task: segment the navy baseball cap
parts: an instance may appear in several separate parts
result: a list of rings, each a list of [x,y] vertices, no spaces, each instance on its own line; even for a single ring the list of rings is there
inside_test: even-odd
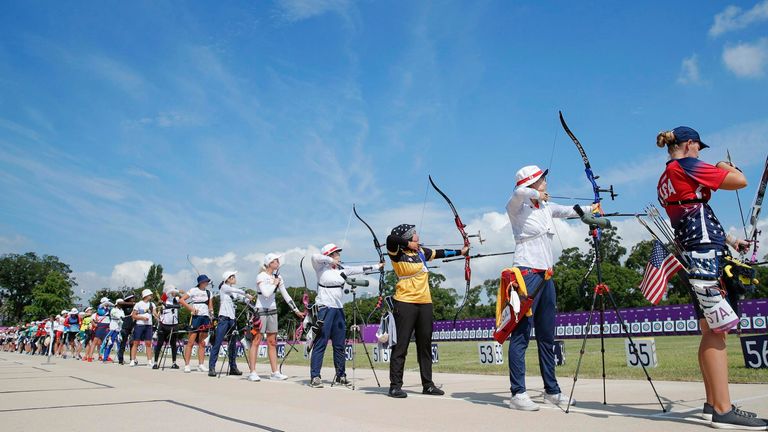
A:
[[[675,137],[676,143],[682,143],[690,140],[700,143],[700,149],[710,148],[703,141],[702,143],[698,132],[692,128],[685,126],[680,126],[672,130]]]
[[[205,282],[209,282],[211,281],[209,277],[207,275],[203,274],[202,274],[197,277],[197,284],[198,286],[203,283]]]

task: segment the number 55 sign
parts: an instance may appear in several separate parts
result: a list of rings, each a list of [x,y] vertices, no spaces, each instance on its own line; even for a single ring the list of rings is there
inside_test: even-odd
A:
[[[654,338],[633,338],[634,345],[629,338],[625,338],[625,346],[627,362],[627,367],[658,367],[658,362]]]
[[[744,336],[740,338],[745,365],[748,368],[768,368],[768,335],[762,334],[764,335]]]

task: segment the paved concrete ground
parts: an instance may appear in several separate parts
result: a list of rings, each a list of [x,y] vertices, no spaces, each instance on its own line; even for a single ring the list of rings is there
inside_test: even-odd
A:
[[[542,406],[542,411],[530,413],[507,409],[509,382],[504,377],[483,375],[435,374],[435,380],[447,392],[444,397],[421,396],[418,371],[406,371],[407,399],[395,400],[385,396],[388,382],[386,371],[377,371],[383,387],[377,387],[371,370],[357,368],[357,390],[327,386],[321,389],[307,388],[307,367],[285,367],[283,372],[290,376],[288,381],[251,383],[237,377],[210,378],[201,372],[185,374],[179,370],[154,371],[147,368],[110,365],[55,359],[53,365],[41,365],[45,358],[0,352],[0,431],[79,431],[104,429],[112,431],[229,431],[252,430],[319,431],[451,431],[517,429],[542,430],[701,431],[708,425],[696,417],[702,406],[703,387],[701,383],[653,381],[668,412],[663,414],[647,381],[608,380],[607,385],[608,406],[602,404],[602,384],[600,380],[579,379],[574,396],[579,402],[568,415],[556,406]],[[768,415],[768,385],[732,385],[732,398],[746,409],[759,411],[762,416]],[[529,377],[528,382],[534,400],[543,401],[540,377]],[[561,377],[561,386],[569,392],[573,378]],[[268,366],[260,363],[258,372],[267,375]],[[323,376],[332,377],[333,371],[323,370]]]

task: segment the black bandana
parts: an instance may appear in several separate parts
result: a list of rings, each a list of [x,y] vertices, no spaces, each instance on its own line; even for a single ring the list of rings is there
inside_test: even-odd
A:
[[[391,234],[398,236],[407,240],[411,239],[415,233],[415,225],[407,224],[401,224],[392,229]]]

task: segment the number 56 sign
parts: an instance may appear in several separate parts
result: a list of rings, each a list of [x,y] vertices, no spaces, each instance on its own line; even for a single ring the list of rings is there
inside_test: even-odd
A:
[[[747,336],[743,336],[740,338],[745,365],[748,368],[768,368],[768,335],[762,334],[764,335]]]

